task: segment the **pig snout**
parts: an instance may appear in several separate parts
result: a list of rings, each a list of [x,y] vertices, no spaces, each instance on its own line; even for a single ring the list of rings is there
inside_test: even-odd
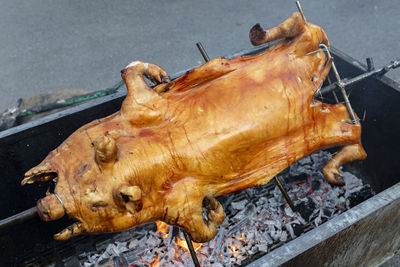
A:
[[[60,199],[54,194],[51,194],[37,201],[37,207],[38,213],[42,220],[47,221],[55,220],[61,218],[65,215],[65,212],[64,207]]]

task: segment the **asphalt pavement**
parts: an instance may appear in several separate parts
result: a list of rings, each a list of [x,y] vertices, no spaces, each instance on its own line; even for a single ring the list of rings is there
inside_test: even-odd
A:
[[[251,47],[248,37],[248,31],[254,24],[259,22],[266,28],[277,25],[297,10],[294,0],[280,1],[254,0],[250,1],[228,0],[213,1],[157,0],[149,1],[141,0],[131,1],[125,0],[103,1],[0,0],[0,63],[0,111],[15,105],[18,98],[26,98],[47,90],[70,89],[89,89],[96,90],[109,87],[120,80],[120,70],[130,62],[137,59],[158,64],[171,73],[186,69],[204,62],[194,43],[201,41],[211,58],[230,54]],[[395,0],[339,0],[335,1],[303,0],[301,2],[308,21],[323,26],[332,45],[359,60],[364,62],[366,57],[374,57],[376,67],[387,63],[400,56],[400,37],[399,2]],[[389,76],[400,82],[400,71],[393,71]]]

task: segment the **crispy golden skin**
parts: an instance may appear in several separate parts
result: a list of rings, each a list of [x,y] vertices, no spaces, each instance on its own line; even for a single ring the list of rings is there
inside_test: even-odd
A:
[[[316,151],[333,146],[345,146],[328,164],[322,171],[329,182],[340,184],[338,167],[346,162],[363,159],[367,156],[360,143],[361,126],[351,124],[345,106],[341,104],[329,105],[313,100],[313,95],[322,84],[331,66],[322,50],[317,52],[319,43],[329,44],[325,34],[320,27],[302,21],[300,15],[296,13],[282,24],[268,31],[256,26],[250,32],[251,41],[255,44],[282,38],[280,42],[261,54],[230,59],[217,58],[170,82],[167,74],[157,65],[135,61],[121,72],[128,89],[128,94],[119,112],[81,127],[46,157],[41,164],[27,172],[22,184],[48,180],[58,176],[55,193],[40,200],[38,206],[41,216],[46,220],[58,219],[66,213],[79,221],[55,235],[55,239],[66,239],[85,232],[106,232],[119,231],[157,220],[184,228],[196,242],[206,242],[215,237],[218,225],[224,220],[224,212],[216,197],[254,186],[267,184],[274,176],[294,162]],[[152,89],[144,82],[144,76],[161,84]],[[202,218],[202,206],[208,211],[208,221]]]

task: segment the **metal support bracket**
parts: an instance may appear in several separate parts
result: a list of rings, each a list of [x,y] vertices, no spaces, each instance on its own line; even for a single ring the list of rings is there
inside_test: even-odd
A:
[[[336,67],[334,62],[332,60],[332,69],[335,76],[343,98],[345,103],[346,108],[349,114],[350,119],[352,124],[356,124],[358,123],[358,119],[356,118],[345,90],[345,86],[342,81]],[[329,49],[325,44],[321,43],[318,47],[322,48],[326,55],[328,59],[331,59],[332,57]]]

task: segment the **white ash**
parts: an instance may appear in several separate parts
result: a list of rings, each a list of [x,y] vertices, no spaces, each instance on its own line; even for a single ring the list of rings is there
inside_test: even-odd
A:
[[[362,180],[348,172],[342,172],[346,185],[342,187],[332,186],[326,182],[320,170],[331,157],[330,152],[319,152],[300,160],[277,176],[283,181],[290,197],[296,206],[297,212],[292,211],[279,189],[272,181],[269,185],[249,189],[226,196],[220,199],[226,213],[226,219],[221,225],[215,238],[196,251],[201,266],[238,266],[247,264],[256,256],[261,256],[319,225],[331,218],[354,206],[358,202],[374,194],[369,185],[363,184]],[[155,266],[194,266],[188,251],[177,245],[177,237],[184,241],[182,232],[169,226],[168,238],[161,238],[162,234],[154,232],[155,226],[151,224],[121,233],[106,242],[102,242],[96,245],[96,251],[85,253],[86,257],[81,257],[81,266],[150,266],[159,256],[160,264]],[[174,231],[179,236],[173,236]]]

